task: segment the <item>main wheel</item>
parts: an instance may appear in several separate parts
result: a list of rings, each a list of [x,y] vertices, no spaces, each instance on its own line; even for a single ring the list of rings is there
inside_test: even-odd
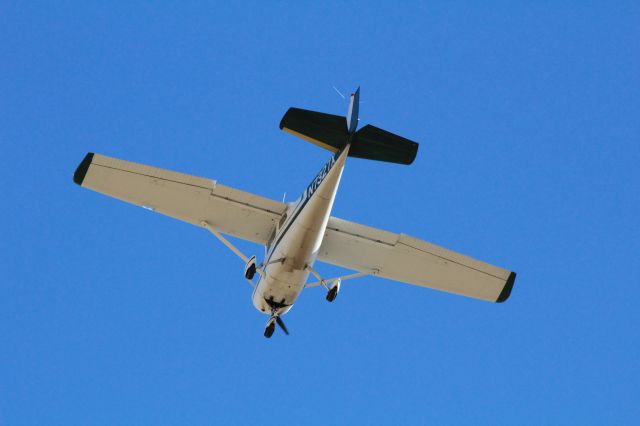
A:
[[[326,300],[329,302],[333,302],[336,298],[338,293],[338,288],[336,287],[332,287],[328,292],[326,296]]]
[[[273,334],[276,326],[275,322],[272,322],[268,324],[266,328],[265,327],[264,335],[266,338],[270,338]]]
[[[245,274],[245,276],[248,280],[252,280],[257,270],[255,263],[248,268]]]

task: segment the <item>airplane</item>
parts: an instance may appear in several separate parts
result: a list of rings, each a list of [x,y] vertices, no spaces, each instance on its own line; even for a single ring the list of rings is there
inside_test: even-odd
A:
[[[509,297],[515,282],[516,273],[472,258],[405,234],[389,232],[331,216],[332,209],[347,157],[351,157],[410,165],[417,155],[418,143],[371,125],[358,129],[360,88],[351,94],[346,117],[291,107],[280,121],[280,129],[334,153],[295,202],[283,203],[223,185],[214,180],[175,172],[92,153],[87,154],[76,169],[73,179],[76,184],[104,194],[207,229],[244,262],[244,278],[253,286],[252,301],[257,310],[269,316],[263,335],[270,339],[277,324],[286,335],[290,334],[281,317],[293,307],[303,289],[320,286],[326,290],[326,301],[334,302],[344,281],[366,276],[375,276],[492,302],[504,303]],[[263,245],[266,253],[259,264],[255,255],[248,257],[224,236],[228,235]],[[326,279],[315,269],[316,260],[354,271],[347,275]],[[308,283],[311,274],[317,281]]]

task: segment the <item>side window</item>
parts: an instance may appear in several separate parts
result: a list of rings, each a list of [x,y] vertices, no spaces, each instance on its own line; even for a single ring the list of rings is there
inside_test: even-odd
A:
[[[280,229],[285,222],[287,218],[287,213],[284,213],[280,219],[279,223],[278,224],[278,229]]]
[[[266,248],[265,257],[266,255],[266,253],[270,250],[271,246],[273,243],[277,234],[277,230],[276,227],[274,227],[268,241]]]

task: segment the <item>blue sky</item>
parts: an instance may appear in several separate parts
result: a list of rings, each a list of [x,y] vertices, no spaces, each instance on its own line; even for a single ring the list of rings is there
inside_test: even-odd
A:
[[[0,5],[0,122],[2,205],[0,328],[0,424],[380,424],[629,424],[639,419],[639,264],[640,123],[640,9],[636,2],[575,2],[380,4],[371,3],[265,4],[220,7],[209,3],[94,3],[8,1]],[[261,337],[265,318],[253,308],[240,261],[205,231],[76,187],[70,177],[81,158],[90,151],[215,179],[224,184],[277,199],[297,197],[330,154],[278,130],[279,119],[290,105],[343,115],[347,105],[331,87],[347,92],[362,86],[361,119],[421,143],[417,160],[409,167],[349,159],[334,215],[418,237],[519,272],[509,302],[497,305],[373,278],[346,283],[336,303],[327,304],[320,289],[305,291],[286,320],[292,336]],[[262,248],[245,243],[243,250],[260,255]],[[326,276],[337,271],[320,265]]]

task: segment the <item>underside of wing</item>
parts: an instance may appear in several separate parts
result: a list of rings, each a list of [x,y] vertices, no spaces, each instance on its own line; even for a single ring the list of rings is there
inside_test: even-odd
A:
[[[278,220],[286,208],[285,204],[259,196],[218,184],[213,180],[175,172],[100,155],[89,153],[78,167],[74,175],[74,182],[79,185],[110,196],[198,226],[204,221],[220,232],[261,244],[267,244]]]
[[[375,272],[378,276],[401,282],[412,284],[493,302],[504,302],[509,296],[515,281],[516,273],[488,264],[427,242],[402,234],[396,234],[336,218],[331,216],[317,260],[362,272]]]

